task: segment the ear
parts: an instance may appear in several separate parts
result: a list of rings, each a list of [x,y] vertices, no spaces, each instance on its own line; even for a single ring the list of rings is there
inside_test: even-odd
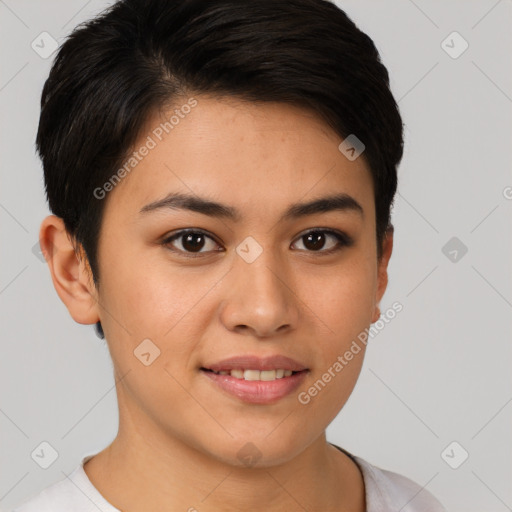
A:
[[[84,251],[80,262],[74,246],[61,218],[54,215],[50,215],[44,219],[40,227],[39,240],[41,248],[49,267],[53,283],[58,295],[67,308],[73,319],[79,324],[93,324],[99,321],[99,309],[96,288],[93,283],[90,268]]]
[[[394,227],[391,225],[386,232],[384,236],[382,254],[380,260],[378,260],[378,280],[376,296],[376,300],[372,323],[376,322],[379,318],[381,313],[379,306],[381,300],[386,290],[388,282],[388,275],[387,270],[393,247],[393,239]]]

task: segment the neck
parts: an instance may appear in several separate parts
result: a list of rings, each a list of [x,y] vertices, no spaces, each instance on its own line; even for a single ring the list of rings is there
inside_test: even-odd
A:
[[[85,464],[84,468],[90,480],[107,501],[123,512],[134,512],[142,510],[176,510],[210,512],[233,512],[263,510],[270,512],[297,510],[347,510],[364,512],[364,485],[360,471],[353,461],[326,441],[325,432],[299,453],[282,461],[262,462],[256,467],[235,465],[183,440],[164,433],[150,422],[132,421],[126,413],[122,419],[117,437],[108,447]]]

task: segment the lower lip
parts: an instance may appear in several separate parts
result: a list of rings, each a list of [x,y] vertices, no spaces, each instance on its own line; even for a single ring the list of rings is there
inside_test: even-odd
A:
[[[221,375],[210,371],[202,370],[200,371],[222,389],[230,394],[235,396],[245,402],[257,404],[267,404],[274,403],[284,397],[295,391],[305,379],[308,370],[304,370],[293,374],[289,377],[285,377],[271,381],[250,381],[233,377],[229,375]]]

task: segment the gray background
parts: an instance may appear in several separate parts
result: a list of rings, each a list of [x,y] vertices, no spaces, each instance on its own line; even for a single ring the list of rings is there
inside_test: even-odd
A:
[[[392,84],[406,127],[405,155],[399,170],[399,192],[394,210],[395,246],[390,265],[390,283],[380,307],[384,312],[396,300],[403,304],[404,310],[370,342],[363,370],[352,397],[328,430],[329,440],[381,467],[404,474],[434,492],[450,511],[512,511],[512,445],[511,326],[512,197],[511,152],[512,143],[511,1],[350,0],[336,2],[374,40],[391,75]],[[0,204],[1,237],[0,310],[2,330],[0,368],[1,407],[0,412],[0,506],[5,510],[68,474],[86,453],[100,451],[116,435],[118,418],[112,367],[105,343],[94,336],[93,327],[75,324],[55,292],[47,266],[33,254],[42,218],[49,213],[45,201],[41,166],[34,149],[41,90],[52,59],[42,59],[30,46],[42,31],[47,31],[60,43],[74,26],[106,7],[111,2],[0,0],[1,67],[0,84],[1,173]],[[45,440],[58,451],[58,459],[46,470],[32,461],[31,452]],[[469,48],[456,59],[447,54],[440,43],[455,30],[469,43]],[[454,262],[441,251],[453,236],[469,250]],[[452,441],[459,443],[448,458],[454,466],[465,449],[470,457],[455,470],[446,463],[441,454]],[[448,42],[456,52],[461,41]]]

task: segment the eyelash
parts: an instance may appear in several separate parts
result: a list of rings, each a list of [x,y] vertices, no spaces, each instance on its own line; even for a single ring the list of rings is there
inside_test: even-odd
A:
[[[314,228],[300,235],[297,240],[301,239],[312,233],[321,233],[331,235],[337,239],[338,243],[336,246],[328,250],[321,250],[317,251],[309,250],[305,250],[305,252],[322,255],[328,255],[339,251],[344,247],[349,247],[354,243],[353,239],[344,233],[335,231],[331,229]],[[173,248],[170,245],[173,241],[189,234],[198,234],[203,235],[208,238],[217,243],[214,238],[204,231],[200,229],[186,229],[177,232],[168,237],[161,242],[161,244],[173,252],[177,253],[181,256],[189,258],[196,258],[212,252],[222,252],[220,251],[208,251],[195,253]]]

